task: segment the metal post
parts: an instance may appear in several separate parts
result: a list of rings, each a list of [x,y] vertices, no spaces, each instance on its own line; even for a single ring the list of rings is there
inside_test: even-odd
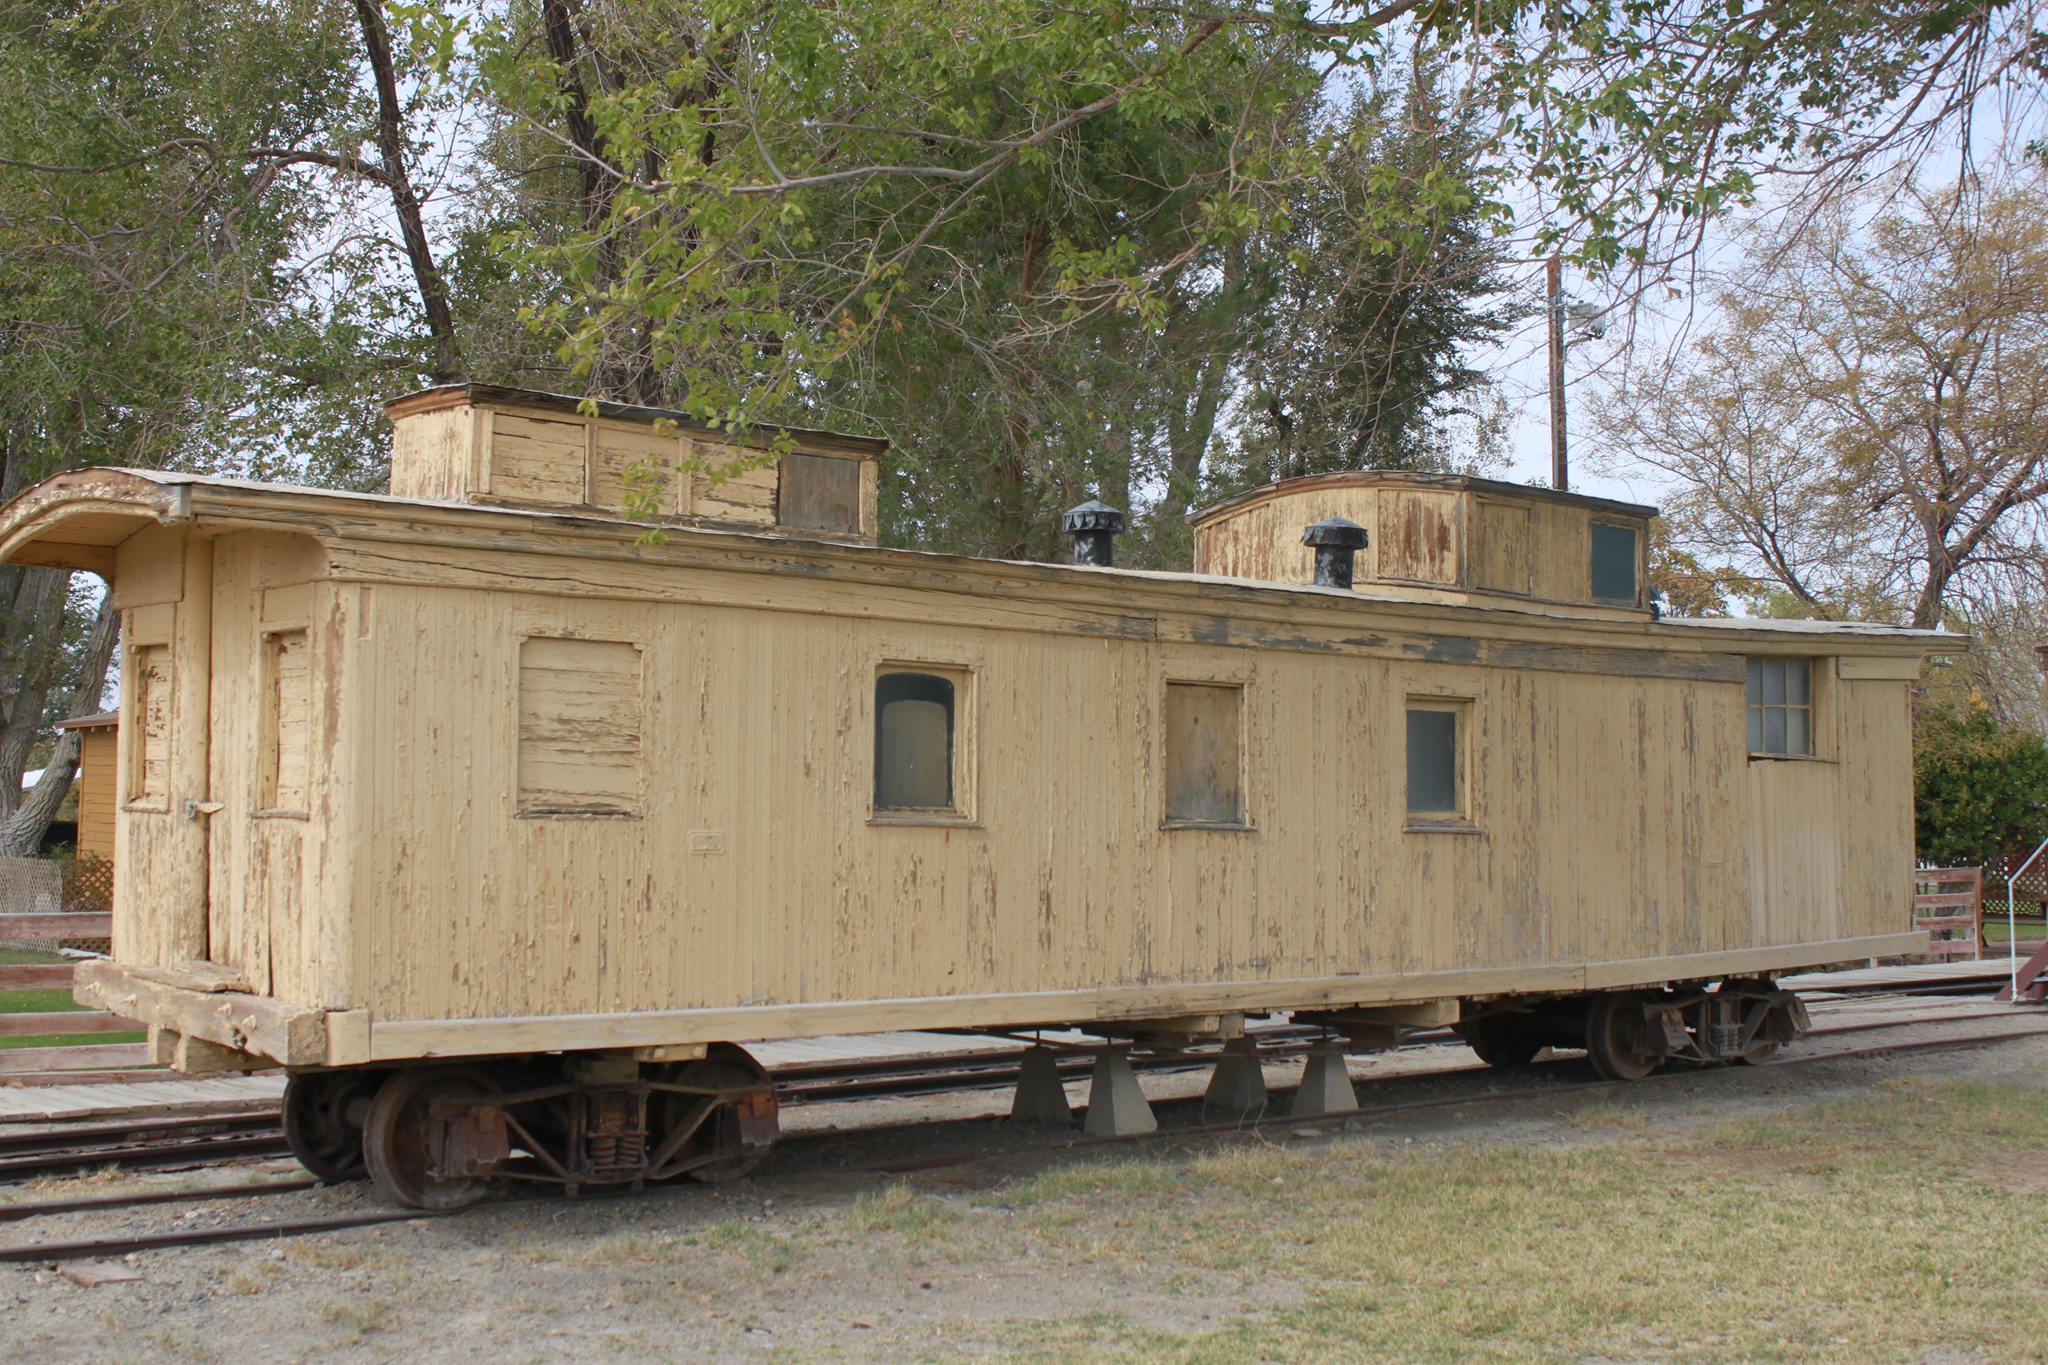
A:
[[[2017,949],[2015,899],[2015,886],[2017,881],[2048,848],[2048,838],[2044,840],[2017,869],[2008,875],[2008,918],[2009,1000],[2015,1004],[2019,1003],[2017,984]]]
[[[1546,272],[1550,390],[1550,411],[1553,457],[1552,487],[1559,492],[1568,491],[1568,472],[1565,385],[1565,358],[1566,348],[1561,256],[1554,253],[1547,262]]]

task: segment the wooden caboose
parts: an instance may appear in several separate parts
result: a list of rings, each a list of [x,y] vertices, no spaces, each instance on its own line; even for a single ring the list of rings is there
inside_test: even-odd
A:
[[[1399,1024],[1457,1019],[1484,1056],[1511,1063],[1548,1041],[1588,1046],[1608,1071],[1767,1053],[1797,1022],[1772,973],[1912,949],[1909,683],[1957,638],[1879,626],[1658,619],[1644,577],[1649,508],[1468,478],[1368,472],[1289,480],[1198,513],[1196,573],[982,560],[877,547],[874,439],[774,432],[780,459],[666,414],[462,385],[397,402],[390,497],[111,469],[58,475],[0,510],[0,558],[99,572],[124,613],[114,960],[81,968],[81,999],[148,1022],[164,1059],[194,1069],[264,1058],[299,1069],[298,1136],[316,1170],[370,1166],[400,1199],[450,1203],[532,1144],[560,1140],[537,1177],[570,1183],[738,1170],[772,1133],[772,1099],[737,1042],[862,1031],[1075,1025],[1120,1037],[1230,1037],[1247,1014],[1291,1010],[1369,1043]],[[643,470],[673,469],[652,524],[622,514]],[[1098,547],[1114,519],[1078,519]]]

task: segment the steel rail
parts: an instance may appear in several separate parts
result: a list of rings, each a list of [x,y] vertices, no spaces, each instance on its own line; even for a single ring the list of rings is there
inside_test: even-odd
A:
[[[1590,1081],[1499,1090],[1367,1106],[1315,1116],[1280,1115],[1177,1127],[1140,1134],[1068,1137],[1058,1144],[1000,1151],[974,1151],[838,1168],[832,1174],[902,1174],[1036,1154],[1043,1156],[1093,1148],[1177,1138],[1255,1134],[1274,1127],[1318,1128],[1422,1111],[1637,1088],[1652,1082],[1732,1074],[1732,1068],[1673,1068],[1640,1081]],[[295,1220],[165,1233],[0,1247],[0,1263],[28,1263],[121,1255],[136,1251],[317,1234],[363,1226],[454,1215],[412,1209],[334,1218]],[[0,1221],[136,1205],[281,1194],[310,1188],[318,1182],[292,1181],[256,1185],[60,1201],[0,1208]],[[2048,1026],[1779,1057],[1767,1066],[1771,1068],[1963,1048],[2048,1035]],[[1914,1019],[1851,1025],[1805,1035],[1864,1032],[1951,1020]],[[803,1136],[803,1146],[821,1146],[847,1135],[842,1129]],[[1417,1076],[1459,1075],[1476,1069],[1462,1067]]]

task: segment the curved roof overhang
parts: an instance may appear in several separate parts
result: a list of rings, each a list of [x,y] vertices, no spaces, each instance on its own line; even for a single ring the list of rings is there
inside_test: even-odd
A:
[[[189,486],[166,482],[135,470],[89,469],[60,474],[40,483],[0,509],[0,562],[93,572],[111,581],[116,546],[145,527],[189,520]]]

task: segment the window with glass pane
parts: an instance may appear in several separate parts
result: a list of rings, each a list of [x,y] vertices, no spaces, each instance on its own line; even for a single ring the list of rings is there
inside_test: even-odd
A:
[[[947,676],[917,672],[883,672],[876,681],[874,808],[878,811],[951,811],[955,804],[954,763],[955,681]]]
[[[1591,595],[1596,599],[1634,603],[1637,599],[1637,538],[1634,529],[1595,521],[1591,526]]]
[[[1800,659],[1752,659],[1748,661],[1747,688],[1747,748],[1752,754],[1811,756],[1813,752],[1812,660]]]
[[[1458,707],[1454,704],[1411,706],[1407,711],[1407,811],[1412,815],[1455,818],[1464,815],[1460,780]]]

